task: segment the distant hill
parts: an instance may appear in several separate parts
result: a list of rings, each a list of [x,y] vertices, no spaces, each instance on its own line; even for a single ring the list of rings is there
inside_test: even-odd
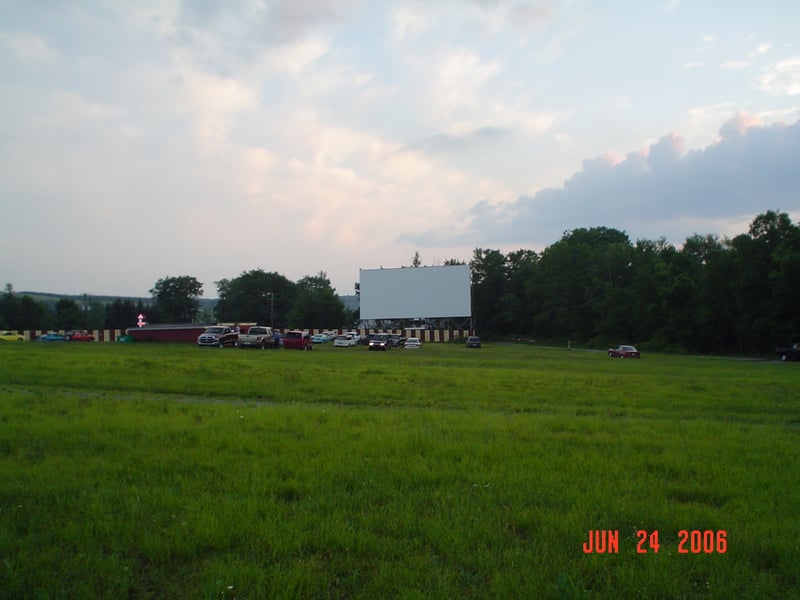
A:
[[[347,310],[358,310],[359,306],[359,297],[356,295],[339,295],[339,298],[342,302]]]
[[[22,295],[26,295],[37,301],[42,302],[50,306],[54,306],[59,300],[64,299],[72,300],[80,305],[95,302],[103,304],[109,304],[118,299],[125,301],[130,301],[135,304],[141,301],[146,305],[152,303],[152,297],[136,297],[109,295],[80,294],[76,295],[51,293],[47,292],[15,291],[15,294]],[[198,302],[201,310],[211,313],[219,299],[198,298]]]
[[[152,303],[152,297],[136,297],[105,295],[82,294],[74,295],[43,292],[22,291],[18,292],[15,291],[16,294],[29,296],[35,300],[53,307],[60,299],[66,299],[75,301],[79,305],[95,302],[103,304],[109,304],[118,299],[125,301],[130,301],[135,304],[141,301],[146,305]],[[348,310],[357,310],[359,306],[358,296],[354,295],[340,295],[339,298]],[[209,313],[213,313],[214,308],[219,298],[198,298],[200,309]]]

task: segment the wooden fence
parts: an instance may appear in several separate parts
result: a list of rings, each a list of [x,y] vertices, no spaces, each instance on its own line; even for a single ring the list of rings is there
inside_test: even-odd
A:
[[[407,330],[399,329],[360,329],[355,331],[363,338],[371,333],[386,333],[399,335],[403,337],[417,337],[424,343],[448,342],[462,340],[471,335],[475,335],[475,331],[454,329],[427,329],[423,330],[411,329]],[[96,342],[114,342],[126,335],[126,330],[115,329],[89,330],[88,333],[94,336]],[[36,340],[39,336],[54,330],[20,330],[19,332],[27,341]],[[310,328],[306,330],[312,335],[324,332],[332,332],[339,334],[354,330]],[[162,340],[176,342],[194,342],[197,338],[188,339],[184,335],[179,338]],[[66,330],[57,330],[56,333],[65,334]],[[278,329],[281,333],[285,333],[289,329]]]

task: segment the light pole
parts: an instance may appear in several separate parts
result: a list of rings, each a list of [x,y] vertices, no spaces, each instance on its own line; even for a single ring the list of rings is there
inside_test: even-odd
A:
[[[270,327],[274,329],[274,292],[266,292],[269,294],[270,298]]]

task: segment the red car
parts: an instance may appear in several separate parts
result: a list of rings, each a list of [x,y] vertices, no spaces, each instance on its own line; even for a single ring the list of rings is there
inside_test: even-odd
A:
[[[313,350],[313,343],[308,333],[303,331],[293,330],[285,333],[283,337],[283,344],[284,348],[288,349]]]
[[[94,336],[90,334],[84,330],[72,330],[67,332],[65,337],[67,341],[87,341],[92,342],[96,341]]]
[[[608,351],[608,356],[618,358],[640,358],[640,353],[635,347],[628,345],[621,345],[616,348],[610,349]]]

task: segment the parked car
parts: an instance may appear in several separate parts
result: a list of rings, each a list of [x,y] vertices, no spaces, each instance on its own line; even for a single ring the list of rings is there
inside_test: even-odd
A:
[[[41,335],[37,338],[37,341],[43,342],[66,341],[66,337],[59,333],[51,331],[45,334]]]
[[[283,337],[283,346],[288,349],[313,350],[313,342],[307,332],[296,330],[292,330],[285,333]]]
[[[394,347],[403,347],[406,341],[406,338],[398,334],[389,334],[390,344]]]
[[[265,349],[275,347],[276,341],[271,327],[265,326],[255,325],[250,326],[246,334],[238,333],[237,345],[241,348],[258,348]]]
[[[87,341],[92,342],[96,341],[94,336],[85,330],[72,330],[67,332],[65,337],[67,341]]]
[[[356,331],[349,331],[345,333],[348,334],[352,336],[355,342],[355,344],[357,344],[361,343],[361,338],[360,334]]]
[[[0,341],[9,342],[22,342],[25,338],[21,335],[16,332],[6,330],[1,332],[0,333]]]
[[[383,333],[377,334],[371,334],[372,336],[368,343],[368,348],[370,351],[374,350],[379,351],[385,351],[391,348],[392,346],[389,334]]]
[[[481,348],[481,342],[480,337],[476,336],[468,336],[464,345],[468,348]]]
[[[608,349],[608,356],[618,358],[640,358],[640,353],[635,347],[628,345],[620,345],[619,347]]]
[[[342,347],[352,347],[356,345],[356,341],[351,334],[343,334],[335,337],[333,343],[333,348]]]
[[[311,336],[311,339],[313,343],[325,343],[329,342],[331,338],[325,333],[319,333]]]
[[[404,349],[421,349],[421,342],[419,338],[414,337],[410,337],[405,340]]]
[[[777,347],[776,352],[777,356],[783,361],[796,361],[800,360],[800,342],[794,342],[791,346],[787,347]]]
[[[238,333],[228,326],[213,326],[206,329],[206,331],[198,337],[197,342],[198,346],[215,346],[221,348],[228,346],[236,347],[238,340]]]

